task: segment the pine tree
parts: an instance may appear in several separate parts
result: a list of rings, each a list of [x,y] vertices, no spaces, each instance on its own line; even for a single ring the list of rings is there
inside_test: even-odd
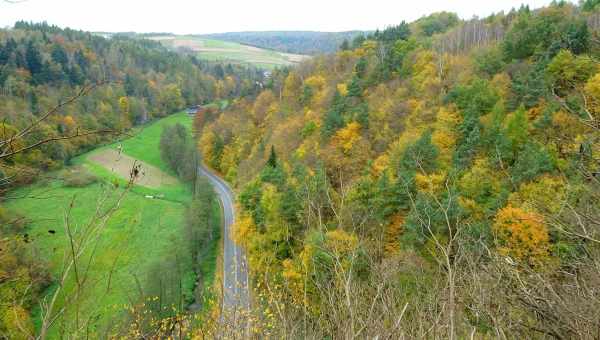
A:
[[[352,79],[348,87],[348,96],[350,97],[361,98],[362,96],[363,89],[362,88],[361,80],[358,75],[355,74]]]
[[[267,164],[268,166],[273,168],[277,167],[277,156],[275,150],[274,145],[272,145],[271,148],[269,159],[268,158]]]
[[[25,56],[26,65],[32,76],[32,84],[40,84],[42,81],[39,76],[41,75],[42,71],[42,58],[40,53],[31,40],[27,46]]]
[[[344,40],[340,46],[340,50],[345,51],[350,49],[350,45],[347,39],[344,39]]]
[[[335,133],[336,131],[344,126],[344,121],[342,115],[345,108],[344,99],[336,89],[331,107],[325,116],[323,128],[322,133],[324,137],[329,137]]]

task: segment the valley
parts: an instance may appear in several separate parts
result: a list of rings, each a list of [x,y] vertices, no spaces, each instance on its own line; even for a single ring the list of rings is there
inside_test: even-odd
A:
[[[433,4],[434,12],[396,2],[374,1],[367,4],[303,3],[291,7],[242,2],[140,4],[86,1],[86,10],[50,25],[37,3],[0,0],[0,10],[24,16],[0,31],[0,340],[112,339],[596,339],[600,325],[600,0],[529,2],[514,8],[505,1],[474,5],[464,0]],[[68,23],[85,18],[79,25],[92,31],[65,28]],[[47,18],[62,17],[53,2]],[[98,14],[110,11],[110,24]],[[226,32],[200,35],[185,32]]]
[[[192,118],[183,112],[140,127],[132,137],[100,148],[75,158],[72,165],[31,186],[25,187],[11,193],[19,199],[10,200],[6,206],[27,220],[29,237],[37,246],[38,256],[47,261],[53,277],[60,278],[68,261],[70,233],[74,242],[83,245],[87,236],[92,238],[77,262],[85,276],[80,295],[74,298],[78,289],[76,280],[71,276],[65,281],[56,303],[53,315],[68,304],[73,305],[58,315],[49,334],[52,338],[62,333],[61,329],[72,329],[78,315],[85,315],[86,319],[82,321],[94,337],[108,337],[113,330],[109,326],[126,315],[131,307],[155,309],[171,308],[184,309],[195,300],[194,292],[196,276],[194,272],[196,267],[189,255],[181,250],[185,249],[185,206],[192,201],[192,193],[189,187],[175,178],[160,158],[159,149],[160,134],[164,126],[179,123],[191,128]],[[151,166],[142,166],[143,173],[128,187],[128,180],[133,158]],[[216,247],[212,251],[212,266],[204,266],[203,285],[210,289],[214,275]],[[157,306],[154,300],[142,301],[152,290],[160,294],[162,306]],[[70,180],[72,176],[84,176],[80,173],[86,173],[89,180],[72,184]],[[51,286],[47,291],[49,300],[59,287]],[[37,325],[41,326],[41,309],[37,315]],[[118,202],[118,209],[110,213],[114,203]]]

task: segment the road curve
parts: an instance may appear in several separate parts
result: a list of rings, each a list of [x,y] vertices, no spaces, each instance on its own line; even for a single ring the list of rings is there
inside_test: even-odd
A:
[[[242,324],[246,318],[244,316],[249,309],[248,278],[247,263],[244,249],[237,245],[233,239],[233,232],[232,228],[235,219],[233,194],[226,182],[203,166],[198,166],[198,174],[207,178],[213,186],[220,200],[223,212],[223,238],[224,242],[223,253],[223,290],[222,313],[236,328],[241,329],[246,328]]]

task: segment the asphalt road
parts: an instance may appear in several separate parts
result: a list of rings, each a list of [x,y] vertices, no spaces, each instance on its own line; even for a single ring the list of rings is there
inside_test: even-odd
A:
[[[223,314],[239,329],[246,328],[241,324],[246,322],[244,317],[249,308],[248,280],[247,263],[244,250],[234,242],[232,226],[234,222],[234,201],[233,194],[226,182],[201,165],[198,169],[198,174],[207,177],[213,186],[221,202],[224,220],[223,235],[224,242],[223,253]]]

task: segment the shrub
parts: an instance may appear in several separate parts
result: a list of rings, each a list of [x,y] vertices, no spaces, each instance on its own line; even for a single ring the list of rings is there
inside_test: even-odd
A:
[[[74,167],[76,168],[67,169],[64,176],[63,181],[64,186],[69,187],[84,187],[89,185],[98,181],[98,178],[87,170],[86,168],[82,167]]]

